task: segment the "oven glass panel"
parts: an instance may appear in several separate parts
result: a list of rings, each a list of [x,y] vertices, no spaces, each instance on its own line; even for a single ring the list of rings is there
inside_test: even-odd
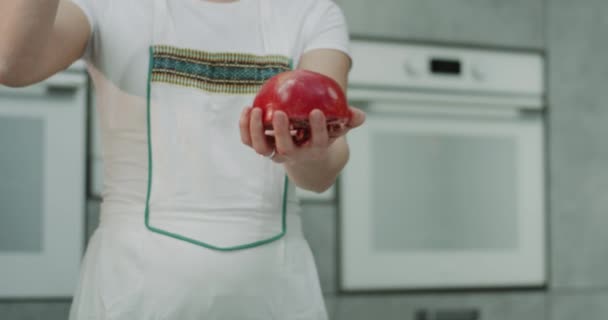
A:
[[[43,188],[45,152],[44,143],[44,123],[43,119],[25,118],[4,118],[0,118],[0,252],[25,252],[29,253],[42,251],[43,224]]]
[[[516,137],[502,136],[487,137],[456,135],[443,133],[377,132],[372,133],[370,142],[372,170],[371,175],[373,185],[372,208],[373,247],[377,252],[404,251],[490,251],[514,249],[518,247],[517,192],[517,145]]]

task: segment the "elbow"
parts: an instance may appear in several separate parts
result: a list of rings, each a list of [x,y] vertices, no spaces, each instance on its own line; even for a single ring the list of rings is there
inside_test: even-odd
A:
[[[13,88],[22,87],[26,86],[28,84],[18,75],[20,74],[14,64],[7,59],[0,56],[0,86],[13,87]]]
[[[10,87],[14,87],[18,86],[18,82],[12,74],[11,70],[8,63],[7,63],[5,59],[0,58],[0,85]]]
[[[17,76],[16,74],[9,71],[0,70],[0,86],[3,86],[13,88],[22,88],[32,84]]]
[[[330,186],[320,188],[316,190],[314,190],[315,193],[320,194],[321,194],[325,192],[330,189],[331,185],[328,185]]]
[[[316,187],[310,188],[310,191],[315,192],[313,193],[319,194],[323,193],[326,189],[323,189],[325,188],[318,186],[314,186]]]
[[[7,64],[3,58],[1,56],[0,58],[0,85],[7,85],[7,77],[8,71]]]
[[[323,184],[319,184],[310,189],[312,190],[310,191],[316,192],[314,193],[320,194],[325,192],[331,188],[334,183],[334,181],[330,181],[328,182]]]
[[[320,194],[328,190],[334,183],[334,181],[329,181],[325,182],[319,182],[309,183],[304,185],[296,183],[296,186],[302,189],[315,193]]]

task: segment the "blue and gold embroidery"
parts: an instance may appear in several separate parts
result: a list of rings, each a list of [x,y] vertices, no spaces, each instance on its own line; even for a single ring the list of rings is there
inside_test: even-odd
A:
[[[287,56],[275,55],[262,56],[238,53],[214,53],[159,45],[153,47],[152,81],[196,88],[215,93],[238,94],[252,94],[257,92],[262,84],[271,77],[277,74],[291,69],[290,60]]]

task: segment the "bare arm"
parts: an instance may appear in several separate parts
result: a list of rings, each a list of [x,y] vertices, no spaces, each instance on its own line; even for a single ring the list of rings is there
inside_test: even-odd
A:
[[[336,178],[347,162],[349,157],[349,151],[345,136],[348,130],[359,126],[364,122],[365,116],[363,112],[352,107],[353,117],[347,127],[338,134],[338,138],[329,138],[324,114],[319,110],[313,110],[308,118],[311,128],[311,142],[299,147],[295,145],[289,132],[289,120],[286,114],[280,111],[275,112],[273,118],[273,127],[275,131],[276,155],[272,160],[283,164],[289,177],[298,187],[317,192],[323,192],[335,182]],[[350,62],[349,58],[343,53],[339,51],[326,49],[317,49],[304,54],[298,67],[322,73],[334,79],[345,89]],[[241,115],[240,124],[241,137],[244,144],[250,146],[258,153],[266,156],[272,153],[273,147],[266,140],[262,123],[261,108],[246,108]]]
[[[43,80],[57,72],[66,68],[81,56],[86,46],[91,28],[86,17],[79,7],[68,0],[0,0],[0,84],[10,86],[26,86]]]
[[[335,181],[338,175],[346,164],[349,158],[349,150],[345,135],[332,142],[321,135],[321,139],[312,144],[318,147],[309,161],[287,161],[284,165],[288,175],[295,184],[302,188],[318,192],[322,192],[329,188]],[[302,56],[298,68],[312,70],[328,76],[337,81],[346,93],[348,72],[350,67],[350,59],[343,52],[325,49],[311,50]],[[320,111],[316,114],[312,114],[311,124],[314,138],[314,132],[326,132],[325,119]],[[363,121],[363,114],[356,109],[353,126],[359,126]]]

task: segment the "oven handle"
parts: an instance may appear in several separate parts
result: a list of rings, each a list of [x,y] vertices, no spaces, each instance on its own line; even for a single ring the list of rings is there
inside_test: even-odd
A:
[[[352,105],[362,110],[369,116],[382,115],[387,116],[411,116],[434,117],[448,117],[491,118],[514,119],[536,117],[542,116],[541,110],[525,110],[513,108],[500,109],[475,106],[471,106],[465,107],[461,106],[457,107],[446,105],[411,103],[403,103],[399,104],[393,103],[381,103],[356,101],[352,101]]]
[[[434,92],[419,90],[397,90],[350,86],[348,92],[348,98],[352,101],[386,102],[390,103],[409,104],[420,104],[445,105],[455,109],[463,107],[467,108],[477,106],[486,109],[492,109],[539,110],[543,110],[545,106],[545,99],[543,95],[513,94],[500,94],[490,95],[486,94],[442,92]]]
[[[63,74],[58,74],[42,82],[25,87],[17,88],[13,88],[0,85],[0,97],[48,97],[50,98],[72,96],[76,94],[81,89],[85,89],[86,81],[86,76],[83,74],[74,74],[67,73]]]
[[[399,104],[393,103],[382,103],[355,101],[351,101],[352,105],[364,111],[369,118],[377,116],[386,117],[398,117],[402,116],[409,117],[435,118],[454,119],[499,119],[513,121],[528,119],[529,120],[541,120],[544,116],[543,110],[531,110],[511,108],[500,109],[476,106],[468,107],[461,106],[457,107],[446,105],[437,106],[436,104],[430,105],[406,103]]]

